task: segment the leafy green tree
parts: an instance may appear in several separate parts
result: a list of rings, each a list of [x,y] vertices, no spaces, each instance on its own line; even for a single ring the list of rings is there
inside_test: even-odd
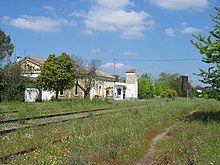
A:
[[[162,97],[167,97],[172,99],[173,101],[174,99],[177,94],[175,90],[171,89],[166,89],[168,90],[164,90],[160,95]]]
[[[72,88],[73,87],[75,83],[76,73],[76,68],[75,63],[68,54],[64,53],[61,53],[61,55],[56,57],[54,54],[50,55],[49,56],[42,66],[41,71],[38,77],[37,78],[37,86],[41,89],[47,90],[51,90],[55,91],[56,95],[56,99],[58,99],[58,93],[63,90]]]
[[[142,99],[145,98],[152,98],[154,94],[154,89],[153,82],[154,82],[152,77],[146,73],[142,74],[140,78],[138,80],[138,97]]]
[[[0,100],[7,101],[17,100],[22,101],[24,100],[24,92],[28,79],[27,77],[22,76],[22,71],[19,65],[15,64],[13,65],[7,65],[2,68],[0,68]]]
[[[200,73],[196,75],[202,77],[200,81],[208,85],[209,90],[206,91],[210,98],[215,98],[219,100],[220,100],[220,8],[216,8],[217,12],[216,16],[211,15],[212,20],[215,24],[214,28],[211,32],[210,30],[210,35],[207,37],[201,35],[195,36],[197,35],[193,35],[197,40],[197,42],[192,41],[192,44],[195,45],[202,55],[205,55],[202,60],[202,62],[209,64],[209,67],[207,71],[202,69],[200,69]]]
[[[117,75],[113,75],[111,76],[115,77],[115,82],[119,82],[126,83],[126,78],[124,77],[120,77],[120,75],[119,75],[115,74]]]
[[[0,62],[6,57],[8,57],[9,60],[9,58],[12,54],[14,49],[14,46],[11,42],[10,36],[5,34],[5,32],[4,31],[0,29]]]
[[[177,73],[173,74],[169,74],[169,73],[162,72],[159,76],[158,80],[157,78],[157,83],[161,84],[160,85],[162,84],[164,88],[168,89],[172,89],[176,91],[177,92],[177,96],[183,96],[182,89],[181,90],[182,84],[182,82],[181,75]]]
[[[111,76],[115,77],[115,82],[120,82],[120,76],[118,75],[113,75]]]
[[[154,84],[155,94],[155,95],[160,96],[161,96],[162,93],[168,89],[169,89],[169,87],[167,83],[162,81],[155,80]]]

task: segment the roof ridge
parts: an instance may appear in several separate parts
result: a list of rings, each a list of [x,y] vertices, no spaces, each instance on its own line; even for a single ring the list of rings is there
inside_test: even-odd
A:
[[[23,59],[29,59],[35,61],[33,62],[40,64],[38,65],[42,65],[46,60],[46,59],[41,57],[33,56],[27,55],[29,56],[27,56]]]
[[[35,56],[29,55],[26,57],[31,57],[41,59],[46,60],[46,58]]]

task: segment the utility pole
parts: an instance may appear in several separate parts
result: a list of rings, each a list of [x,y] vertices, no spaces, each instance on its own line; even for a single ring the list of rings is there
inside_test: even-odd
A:
[[[116,74],[115,61],[115,57],[114,59],[114,78]]]
[[[26,50],[24,50],[24,54],[26,58]]]
[[[115,100],[115,90],[117,89],[115,89],[116,75],[115,62],[115,57],[114,59],[114,76],[115,80],[113,84],[113,97]]]

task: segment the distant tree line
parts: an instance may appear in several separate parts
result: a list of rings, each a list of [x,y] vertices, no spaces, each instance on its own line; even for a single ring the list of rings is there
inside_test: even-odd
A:
[[[199,69],[200,73],[194,74],[200,77],[199,81],[208,85],[204,88],[199,87],[202,92],[199,96],[206,98],[212,98],[220,100],[220,7],[215,7],[217,12],[216,16],[211,15],[211,18],[214,23],[213,30],[209,31],[210,35],[206,37],[201,35],[193,35],[197,41],[191,41],[194,46],[199,50],[200,54],[205,55],[201,61],[209,65],[208,70]],[[173,74],[165,73],[161,73],[158,79],[154,79],[145,72],[139,79],[139,98],[151,98],[154,96],[164,96],[168,95],[170,97],[175,96],[183,96],[184,94],[181,89],[181,76],[177,73]],[[189,94],[194,95],[199,95],[196,92],[196,88],[192,87],[189,83]]]
[[[157,79],[153,78],[152,76],[146,73],[143,74],[139,77],[138,82],[138,94],[139,98],[143,99],[147,99],[155,97],[168,97],[173,99],[175,96],[182,97],[186,96],[186,94],[182,89],[182,76],[178,73],[173,74],[162,72],[159,76],[159,78]],[[190,89],[188,89],[191,96],[195,96],[196,94],[196,90],[189,82],[188,87]]]

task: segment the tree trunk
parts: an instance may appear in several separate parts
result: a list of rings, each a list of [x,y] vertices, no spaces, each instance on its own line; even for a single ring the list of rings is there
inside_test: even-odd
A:
[[[77,85],[81,88],[84,93],[84,98],[89,99],[90,99],[90,92],[91,88],[83,88],[78,82],[77,80]]]
[[[84,98],[89,99],[90,99],[90,92],[88,92],[87,89],[84,93]]]
[[[58,96],[59,90],[56,90],[56,94],[55,99],[58,100]]]

